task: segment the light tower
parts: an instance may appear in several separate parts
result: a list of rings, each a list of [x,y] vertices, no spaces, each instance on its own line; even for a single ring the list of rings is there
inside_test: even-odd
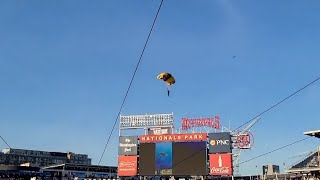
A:
[[[255,125],[261,118],[259,117],[251,121],[243,130],[239,131],[233,131],[231,132],[233,144],[233,161],[234,175],[236,176],[240,176],[240,172],[239,167],[240,169],[239,162],[240,156],[242,151],[246,149],[250,149],[252,145],[251,140],[252,136],[250,133],[250,131],[251,127]]]

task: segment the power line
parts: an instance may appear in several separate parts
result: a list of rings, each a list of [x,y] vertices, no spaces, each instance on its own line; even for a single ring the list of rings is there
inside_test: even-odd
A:
[[[0,137],[5,144],[11,149],[10,145],[6,142],[4,138],[0,135]]]
[[[320,76],[318,77],[312,81],[301,88],[297,90],[288,96],[271,106],[257,115],[252,118],[248,121],[241,125],[235,129],[234,128],[233,132],[237,130],[251,122],[255,120],[256,118],[257,120],[254,124],[253,126],[258,123],[261,119],[262,118],[259,118],[259,117],[268,112],[274,108],[281,104],[292,97],[300,92],[313,84],[319,80],[320,80]],[[224,136],[219,139],[220,140],[222,139],[227,136]],[[258,117],[259,119],[257,119]]]
[[[118,113],[115,120],[109,136],[107,141],[104,147],[104,149],[99,161],[98,165],[100,165],[100,163],[103,157],[110,140],[113,132],[117,123],[119,117],[123,107],[126,100],[132,84],[137,71],[143,56],[149,40],[155,24],[162,6],[164,0],[161,0],[161,2],[159,6],[155,17],[147,38],[140,56],[138,62],[136,66],[132,77],[127,90],[126,92],[123,100]]]
[[[260,155],[255,157],[239,163],[236,165],[239,165],[253,160],[264,156],[272,153],[282,149],[290,146],[303,141],[309,139],[311,136],[304,138],[291,143],[275,149]]]
[[[306,85],[299,89],[294,92],[288,96],[271,106],[257,115],[252,118],[248,121],[241,125],[235,129],[234,128],[233,132],[237,130],[251,122],[255,120],[256,118],[257,120],[254,124],[253,126],[258,123],[261,119],[262,118],[259,118],[259,117],[268,112],[274,108],[281,104],[292,97],[300,92],[313,84],[319,80],[320,80],[320,76],[318,77]],[[219,139],[220,140],[222,139],[227,136],[224,136]],[[257,119],[258,117],[259,119]]]
[[[316,82],[320,79],[320,75],[319,77],[315,79],[306,85],[296,91],[280,101],[270,107],[264,111],[254,117],[240,126],[234,130],[232,131],[235,131],[239,129],[249,123],[257,118],[262,115],[268,112],[274,108],[281,104],[292,97],[308,87]],[[256,123],[257,123],[262,119],[258,119]]]

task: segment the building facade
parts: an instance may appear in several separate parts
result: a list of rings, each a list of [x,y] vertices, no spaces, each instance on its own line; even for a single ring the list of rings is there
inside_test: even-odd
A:
[[[51,152],[45,151],[31,150],[21,149],[5,148],[0,155],[0,165],[19,165],[25,163],[31,163],[41,167],[45,166],[49,166],[54,164],[58,164],[69,163],[76,164],[91,165],[91,159],[85,154],[77,154],[70,152],[65,153],[63,152]]]
[[[262,167],[264,169],[262,169],[263,171],[263,175],[273,175],[278,174],[280,173],[280,169],[278,165],[266,165]]]
[[[43,167],[42,170],[45,173],[51,173],[53,176],[68,179],[80,179],[78,180],[87,179],[116,179],[117,177],[117,167],[113,166],[107,166],[89,165],[85,165],[65,164],[59,164],[50,166],[47,167]]]

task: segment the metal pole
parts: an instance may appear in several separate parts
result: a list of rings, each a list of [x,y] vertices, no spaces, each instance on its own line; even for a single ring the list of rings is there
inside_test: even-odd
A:
[[[120,115],[119,119],[120,117],[119,126],[119,138],[121,135],[121,119],[122,115]]]
[[[319,165],[318,165],[320,168],[320,145],[318,148],[318,161]]]

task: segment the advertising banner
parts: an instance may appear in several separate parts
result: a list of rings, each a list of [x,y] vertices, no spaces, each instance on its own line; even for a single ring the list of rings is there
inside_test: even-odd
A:
[[[136,136],[120,136],[119,139],[119,143],[118,154],[121,155],[137,155],[137,151],[138,137]]]
[[[209,155],[210,171],[209,175],[231,175],[233,174],[232,163],[232,154],[230,153],[227,153],[223,154],[211,154]]]
[[[221,128],[220,121],[220,117],[218,116],[213,117],[215,118],[182,118],[182,129],[185,130],[196,127],[210,127],[215,129],[219,129]]]
[[[217,133],[209,133],[209,153],[231,153],[231,137],[230,132],[221,132]]]
[[[161,135],[168,134],[172,134],[172,129],[169,127],[163,127],[161,128],[149,128],[148,131],[148,135]]]
[[[190,134],[177,134],[159,135],[144,135],[140,136],[140,143],[144,143],[161,142],[167,142],[184,141],[207,141],[207,133],[194,133]]]
[[[136,176],[137,174],[137,156],[119,156],[118,159],[118,176]]]
[[[238,149],[250,149],[252,144],[251,143],[251,135],[252,137],[251,133],[246,133],[248,134],[240,134],[234,137],[233,138],[233,148]]]

